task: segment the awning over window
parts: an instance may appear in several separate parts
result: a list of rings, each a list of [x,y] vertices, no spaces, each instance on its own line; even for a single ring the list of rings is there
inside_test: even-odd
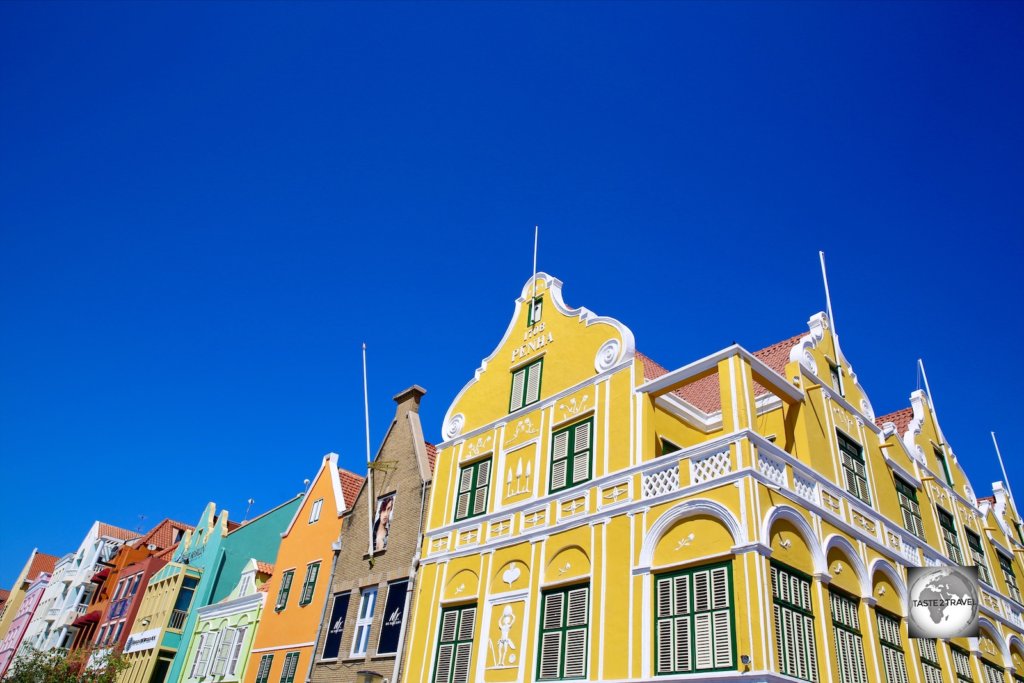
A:
[[[100,612],[94,610],[77,618],[72,625],[78,627],[92,623],[96,623],[100,620],[101,614]]]

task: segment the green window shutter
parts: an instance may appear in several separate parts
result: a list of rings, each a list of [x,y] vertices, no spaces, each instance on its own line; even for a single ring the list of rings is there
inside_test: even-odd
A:
[[[299,605],[303,606],[308,604],[312,601],[319,570],[320,562],[316,562],[308,565],[303,587],[302,593],[300,597]]]
[[[257,672],[256,681],[255,683],[268,683],[270,671],[272,666],[273,658],[273,654],[268,654],[261,657]]]
[[[883,664],[887,683],[909,683],[900,629],[900,619],[892,615],[876,610]]]
[[[950,649],[958,682],[959,681],[966,683],[973,683],[973,678],[970,663],[970,656],[968,652],[951,644]]]
[[[903,519],[904,528],[920,538],[924,538],[925,534],[918,501],[916,489],[896,475],[895,484]]]
[[[475,605],[443,609],[432,683],[469,683],[476,610]]]
[[[973,560],[978,569],[980,580],[992,586],[992,581],[985,556],[981,537],[977,534],[969,529],[965,529],[968,546]]]
[[[298,663],[299,656],[299,652],[291,652],[286,654],[282,669],[282,674],[280,679],[280,683],[294,683],[294,679]]]
[[[867,504],[871,505],[871,499],[867,481],[867,475],[865,462],[861,446],[837,430],[837,436],[841,459],[846,481],[846,489],[850,493]]]
[[[540,648],[537,671],[538,680],[567,680],[585,678],[587,669],[587,651],[589,628],[589,586],[573,586],[543,592],[541,613]]]
[[[948,557],[958,564],[963,565],[964,559],[960,548],[954,519],[952,515],[941,508],[937,507],[937,512],[944,543]]]
[[[731,599],[731,567],[727,564],[696,568],[656,578],[655,631],[656,665],[658,674],[686,673],[696,671],[730,670],[735,668],[734,639],[734,612]]]
[[[487,508],[492,459],[488,458],[465,466],[460,469],[456,504],[455,521],[473,517],[485,513]]]
[[[837,661],[845,663],[839,667],[839,680],[843,683],[868,683],[867,665],[864,659],[864,641],[860,633],[860,616],[858,612],[859,602],[833,590],[829,590],[829,602],[832,607],[832,634],[835,641]]]
[[[781,564],[772,562],[771,567],[771,576],[773,595],[773,612],[778,658],[778,667],[780,672],[799,679],[814,682],[818,681],[813,612],[810,594],[810,578]]]
[[[552,447],[549,491],[553,492],[572,487],[591,479],[593,444],[593,417],[583,421],[558,430],[552,434]]]
[[[1021,594],[1016,579],[1012,564],[1012,560],[1002,553],[997,551],[999,562],[1007,588],[1009,595],[1018,603],[1022,603]]]
[[[288,570],[282,574],[282,580],[275,606],[275,611],[282,611],[286,606],[288,597],[294,574],[294,570]]]
[[[513,372],[509,406],[509,411],[513,412],[523,407],[537,402],[540,397],[543,357]]]
[[[933,446],[933,452],[936,459],[943,471],[947,483],[951,488],[953,485],[953,481],[946,457],[943,450],[938,446]]]

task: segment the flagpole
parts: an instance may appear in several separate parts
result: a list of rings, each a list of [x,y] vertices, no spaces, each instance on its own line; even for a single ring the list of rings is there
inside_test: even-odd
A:
[[[373,470],[371,466],[370,437],[368,398],[367,365],[366,356],[366,344],[362,343],[362,352],[364,396],[365,436],[367,467],[367,474],[368,494],[367,498],[368,514],[368,527],[369,555],[373,557],[374,549],[373,529],[374,521],[374,508],[375,498],[374,493]]]
[[[1010,498],[1013,499],[1013,496],[1008,477],[998,444],[993,430],[991,435],[997,456],[1000,465],[1007,491],[1010,495]]]
[[[532,280],[533,286],[533,299],[536,300],[537,290],[536,276],[537,274],[537,256],[539,232],[539,225],[535,225],[535,237],[533,259],[533,276]],[[532,309],[535,305],[535,301],[531,301],[531,317],[536,312]]]
[[[840,353],[838,345],[838,338],[831,300],[825,262],[825,256],[823,251],[819,251],[819,256],[826,298],[826,304],[829,321],[829,325],[834,348],[833,351],[835,355],[834,359],[839,373],[842,374],[842,368],[840,360]]]
[[[923,360],[919,358],[918,363],[919,369],[924,382],[925,388],[930,406],[934,424],[938,435],[943,444],[945,444],[944,434],[943,434],[937,418],[937,412],[925,369],[923,364]]]

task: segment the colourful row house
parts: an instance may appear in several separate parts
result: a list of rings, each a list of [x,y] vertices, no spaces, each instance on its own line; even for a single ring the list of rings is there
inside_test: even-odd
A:
[[[311,666],[315,640],[330,590],[330,572],[333,566],[332,557],[341,532],[343,517],[350,509],[364,480],[362,476],[337,468],[338,455],[331,452],[323,458],[319,469],[309,484],[305,498],[282,535],[274,572],[268,582],[262,586],[270,597],[272,608],[263,612],[243,675],[246,683],[302,679]]]
[[[58,558],[34,550],[8,601],[9,606],[16,605],[0,643],[0,680],[5,676],[20,645],[45,591]],[[16,599],[16,603],[10,601]]]
[[[20,606],[31,584],[40,572],[51,573],[59,559],[59,557],[42,553],[37,549],[33,549],[8,594],[7,598],[0,610],[0,639],[6,637],[10,625],[19,613]]]

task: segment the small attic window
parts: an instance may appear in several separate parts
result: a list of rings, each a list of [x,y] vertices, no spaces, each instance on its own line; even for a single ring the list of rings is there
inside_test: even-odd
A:
[[[842,372],[840,367],[836,364],[829,362],[830,375],[832,384],[835,390],[838,391],[841,396],[845,396],[845,394],[842,379]]]
[[[539,322],[541,319],[543,307],[543,297],[541,296],[533,298],[528,311],[528,326],[532,326]]]

